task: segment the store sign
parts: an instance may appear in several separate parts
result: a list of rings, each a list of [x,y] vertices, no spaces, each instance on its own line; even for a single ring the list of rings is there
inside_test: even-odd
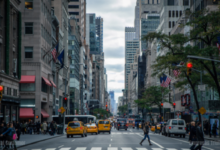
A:
[[[209,108],[209,110],[219,110],[220,102],[219,100],[209,100],[208,102]]]

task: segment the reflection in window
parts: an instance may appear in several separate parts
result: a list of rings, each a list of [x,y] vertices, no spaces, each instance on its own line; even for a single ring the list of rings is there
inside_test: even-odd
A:
[[[25,8],[28,9],[33,9],[33,0],[25,0]]]

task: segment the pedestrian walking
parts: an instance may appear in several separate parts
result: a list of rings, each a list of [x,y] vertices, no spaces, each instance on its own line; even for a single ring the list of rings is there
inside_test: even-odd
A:
[[[43,126],[43,131],[45,135],[47,131],[47,125],[46,121],[44,121]]]
[[[50,124],[51,134],[54,135],[54,130],[55,130],[54,126],[54,122],[52,121]]]
[[[205,141],[204,139],[204,135],[202,130],[202,126],[201,122],[198,122],[198,125],[196,129],[196,134],[198,145],[194,150],[202,150],[202,147]]]
[[[190,148],[191,150],[195,150],[194,149],[197,143],[196,129],[195,122],[191,122],[191,128],[189,134],[189,142],[193,144]]]
[[[26,125],[24,121],[21,125],[21,132],[24,136],[25,132]]]
[[[17,120],[17,124],[16,122],[15,127],[18,139],[17,137],[17,141],[18,140],[20,139],[21,131],[21,127],[19,122]]]
[[[14,135],[16,132],[15,128],[13,127],[13,123],[10,123],[10,127],[6,130],[8,131],[5,131],[5,132],[1,134],[1,136],[6,135],[6,137],[7,143],[5,148],[3,149],[8,149],[9,147],[9,142],[13,142],[12,143],[14,146],[14,150],[17,150],[16,144],[15,140]]]
[[[157,124],[155,124],[155,132],[153,133],[157,133]]]
[[[4,123],[1,123],[0,130],[0,135],[5,132],[5,130]],[[5,144],[4,145],[4,141],[5,141],[3,136],[0,137],[1,146],[1,150]]]
[[[211,129],[211,125],[212,124],[208,123],[208,132],[211,139],[212,136]]]
[[[149,124],[149,122],[146,122],[143,128],[144,133],[145,135],[143,139],[140,143],[141,147],[143,142],[146,138],[148,138],[149,145],[152,145],[150,141],[149,132],[149,127],[150,129]]]
[[[218,129],[217,126],[217,120],[215,120],[215,124],[214,122],[212,129],[212,133],[214,137],[215,138],[216,138],[217,130]]]

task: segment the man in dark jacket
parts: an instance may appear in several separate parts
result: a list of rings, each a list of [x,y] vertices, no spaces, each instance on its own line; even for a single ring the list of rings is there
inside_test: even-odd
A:
[[[198,122],[198,125],[196,129],[196,135],[198,142],[198,146],[193,150],[201,150],[202,149],[202,145],[203,145],[205,140],[204,139],[204,135],[202,130],[202,126],[201,122]]]
[[[54,122],[53,121],[50,123],[50,127],[52,134],[53,136],[54,134],[54,130],[55,130],[54,126]]]
[[[190,143],[194,144],[189,148],[192,150],[194,149],[197,143],[196,129],[195,122],[191,122],[191,126],[189,134],[189,139]]]
[[[212,129],[212,133],[214,136],[215,137],[216,137],[217,129],[218,129],[217,126],[217,120],[215,120],[215,124],[214,122]]]

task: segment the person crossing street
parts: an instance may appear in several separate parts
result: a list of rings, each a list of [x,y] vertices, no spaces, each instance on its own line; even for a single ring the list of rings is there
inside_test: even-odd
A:
[[[147,137],[148,139],[149,145],[152,145],[150,141],[149,133],[149,129],[150,127],[149,126],[149,122],[146,122],[144,126],[142,127],[144,131],[145,136],[144,137],[142,141],[140,143],[141,147],[143,142]]]

